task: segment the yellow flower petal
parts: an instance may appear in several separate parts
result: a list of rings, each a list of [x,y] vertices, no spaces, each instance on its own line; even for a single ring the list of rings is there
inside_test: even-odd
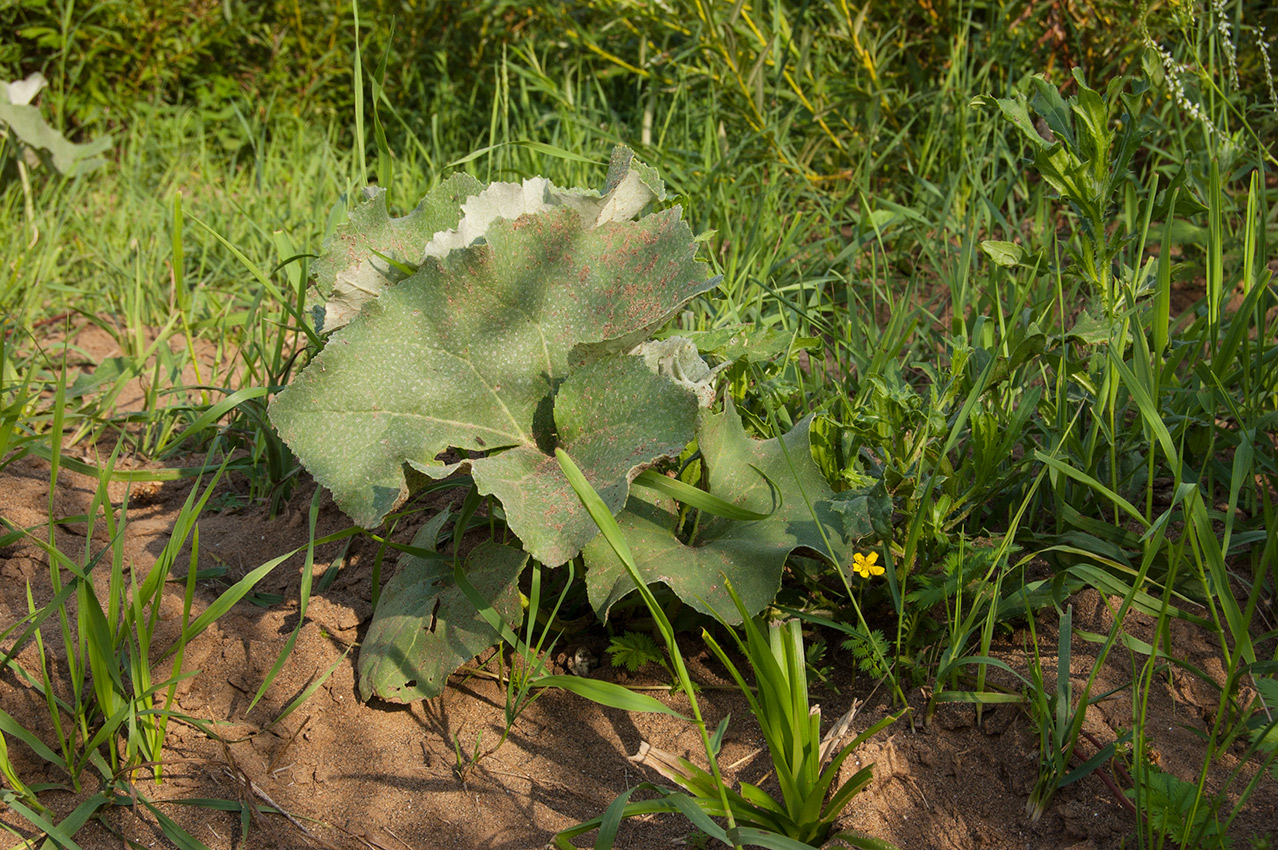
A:
[[[855,573],[863,578],[868,578],[872,575],[880,575],[884,573],[884,568],[877,564],[878,558],[878,552],[871,552],[868,556],[861,553],[854,553],[852,568]]]

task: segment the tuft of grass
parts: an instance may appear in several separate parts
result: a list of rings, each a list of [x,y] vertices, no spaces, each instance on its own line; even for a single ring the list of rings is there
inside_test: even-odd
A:
[[[59,785],[30,785],[21,778],[4,745],[0,747],[0,771],[9,787],[2,793],[6,803],[37,829],[69,847],[76,830],[103,809],[139,800],[153,809],[136,787],[141,771],[148,771],[156,783],[163,781],[164,744],[169,724],[175,721],[207,730],[207,721],[181,713],[174,702],[179,681],[196,674],[182,669],[186,646],[254,588],[258,582],[294,553],[287,553],[253,570],[196,615],[193,608],[200,546],[198,518],[227,470],[225,461],[198,480],[174,519],[174,528],[154,564],[143,573],[125,566],[123,542],[128,523],[128,499],[114,505],[108,492],[123,440],[97,470],[97,487],[85,516],[57,516],[50,505],[47,537],[0,516],[6,545],[23,540],[42,549],[48,560],[52,599],[37,606],[29,583],[27,587],[28,614],[0,632],[8,647],[0,662],[43,699],[49,714],[44,726],[53,738],[52,746],[0,710],[0,738],[10,734],[62,773],[77,792],[91,767],[104,789],[91,796],[61,822],[53,824],[39,794]],[[167,646],[157,641],[162,597],[183,549],[189,545],[178,634]],[[84,522],[86,540],[93,540],[96,525],[105,525],[106,546],[95,552],[90,547],[77,559],[59,549],[52,533],[57,523]],[[54,435],[51,493],[59,475],[59,439]],[[34,646],[35,671],[16,660],[27,646]],[[175,823],[160,817],[166,836],[186,836]],[[54,400],[61,407],[66,387],[63,371]],[[49,645],[46,631],[56,632],[61,646]]]

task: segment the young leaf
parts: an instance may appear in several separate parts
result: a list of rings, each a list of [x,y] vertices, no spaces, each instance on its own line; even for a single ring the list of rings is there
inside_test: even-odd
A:
[[[607,650],[615,667],[624,667],[631,672],[636,672],[645,665],[651,663],[664,664],[664,658],[652,637],[646,633],[628,632],[613,638]]]
[[[538,215],[564,206],[576,210],[586,230],[631,219],[652,200],[665,198],[664,185],[654,171],[635,159],[630,149],[619,145],[614,151],[604,195],[585,189],[559,189],[540,176],[517,183],[499,182],[486,186],[467,174],[456,173],[426,195],[415,210],[402,218],[390,219],[383,187],[365,188],[366,201],[351,211],[349,222],[337,228],[315,265],[316,289],[327,303],[316,309],[315,325],[326,332],[347,325],[369,300],[377,297],[384,288],[408,276],[429,257],[442,259],[455,250],[471,247],[485,240],[489,229],[498,221],[512,221],[526,215]]]

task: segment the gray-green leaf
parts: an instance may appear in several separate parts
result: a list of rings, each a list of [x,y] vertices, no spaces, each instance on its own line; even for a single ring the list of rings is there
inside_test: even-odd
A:
[[[710,492],[725,500],[769,517],[754,522],[705,517],[697,539],[689,546],[675,534],[680,511],[674,501],[650,489],[635,490],[617,519],[642,577],[649,583],[664,582],[686,603],[700,611],[719,615],[732,623],[741,619],[724,586],[723,577],[729,578],[751,616],[772,602],[778,588],[784,563],[792,551],[801,547],[842,562],[847,549],[841,535],[842,517],[830,508],[833,492],[810,456],[810,417],[804,419],[780,440],[756,441],[746,435],[740,417],[729,403],[722,414],[706,414],[697,441],[709,470]],[[605,540],[596,537],[584,550],[589,598],[598,615],[605,619],[610,607],[633,589],[629,576]]]
[[[842,520],[842,536],[849,543],[863,540],[867,538],[890,539],[892,535],[892,502],[882,481],[877,481],[872,485],[859,489],[840,492],[834,495],[830,501],[830,507]]]
[[[415,267],[422,262],[422,247],[438,232],[456,227],[462,215],[462,202],[483,190],[483,184],[467,174],[458,172],[428,192],[412,212],[400,218],[391,218],[387,209],[385,191],[380,188],[371,189],[365,201],[351,210],[348,221],[339,226],[325,242],[322,254],[312,265],[317,291],[325,300],[316,324],[318,330],[329,332],[348,324],[367,301],[378,296],[383,289],[407,276],[397,264]]]
[[[625,504],[631,483],[638,474],[659,459],[676,457],[692,438],[697,423],[698,405],[695,395],[669,379],[651,372],[638,355],[602,359],[574,371],[563,383],[554,401],[555,445],[567,451],[614,515]],[[469,466],[480,493],[495,495],[503,505],[509,527],[518,535],[527,551],[544,564],[555,566],[572,559],[599,531],[572,489],[554,456],[535,444],[525,444],[489,457],[462,462],[461,468]]]
[[[405,555],[400,558],[400,572],[388,581],[358,656],[359,687],[362,700],[377,696],[397,703],[439,696],[450,674],[500,638],[454,583],[452,562]],[[518,628],[523,616],[516,582],[529,556],[520,550],[486,541],[474,549],[466,560],[466,578],[512,628]],[[413,540],[416,547],[433,548],[435,528],[426,527],[432,540]]]
[[[486,186],[463,172],[454,175],[426,195],[415,211],[401,218],[390,219],[383,189],[369,187],[366,201],[352,210],[349,222],[339,227],[325,244],[323,255],[315,262],[316,289],[326,303],[317,309],[317,326],[326,333],[345,325],[380,291],[412,273],[428,257],[443,258],[456,249],[468,248],[483,241],[494,222],[512,221],[526,215],[537,215],[565,205],[578,213],[585,229],[631,219],[653,200],[665,198],[664,184],[652,169],[636,160],[628,147],[619,146],[614,150],[604,195],[592,189],[560,189],[542,177],[532,177],[520,183],[498,182]]]
[[[437,456],[448,449],[476,452],[519,446],[551,450],[546,426],[559,384],[569,373],[569,352],[580,343],[592,344],[648,332],[666,322],[687,300],[715,285],[694,256],[695,244],[678,208],[588,230],[572,208],[559,207],[540,214],[492,222],[481,244],[426,259],[417,272],[383,291],[351,324],[333,334],[326,347],[270,405],[270,419],[302,463],[358,524],[373,527],[407,496],[404,464],[425,470],[440,466]]]

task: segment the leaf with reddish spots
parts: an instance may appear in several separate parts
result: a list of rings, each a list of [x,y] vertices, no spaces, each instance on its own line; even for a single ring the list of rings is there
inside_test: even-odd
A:
[[[651,372],[639,355],[604,358],[577,369],[564,382],[554,400],[555,443],[570,454],[614,514],[624,505],[633,479],[657,460],[676,457],[689,442],[696,426],[699,407],[695,394],[667,378]],[[534,444],[525,444],[492,456],[461,462],[460,469],[469,468],[481,493],[494,495],[501,501],[510,527],[537,561],[558,566],[575,556],[599,531],[575,494],[553,454]]]
[[[555,397],[573,370],[628,350],[670,319],[689,299],[716,285],[695,256],[696,244],[677,207],[632,220],[586,223],[575,205],[564,203],[531,215],[489,221],[479,243],[423,259],[419,268],[362,305],[360,314],[330,337],[326,347],[270,405],[270,419],[301,462],[358,524],[374,527],[408,496],[405,464],[438,478],[454,470],[436,460],[445,450],[492,453],[506,448],[511,457],[472,461],[482,492],[500,496],[511,522],[534,556],[553,565],[574,556],[589,531],[569,530],[553,541],[539,534],[545,508],[533,503],[543,497],[522,493],[515,469],[520,463],[538,466],[555,446],[554,426],[567,411]],[[663,413],[662,423],[683,431],[646,434],[626,424],[628,416],[648,413],[614,400],[606,428],[611,437],[628,434],[617,449],[630,465],[611,459],[605,486],[622,485],[619,509],[633,475],[656,459],[675,453],[691,438],[696,416],[688,417],[686,399],[670,390],[663,402],[647,400],[643,406]],[[606,376],[601,390],[627,391],[655,400],[650,379],[627,367],[629,377]]]

